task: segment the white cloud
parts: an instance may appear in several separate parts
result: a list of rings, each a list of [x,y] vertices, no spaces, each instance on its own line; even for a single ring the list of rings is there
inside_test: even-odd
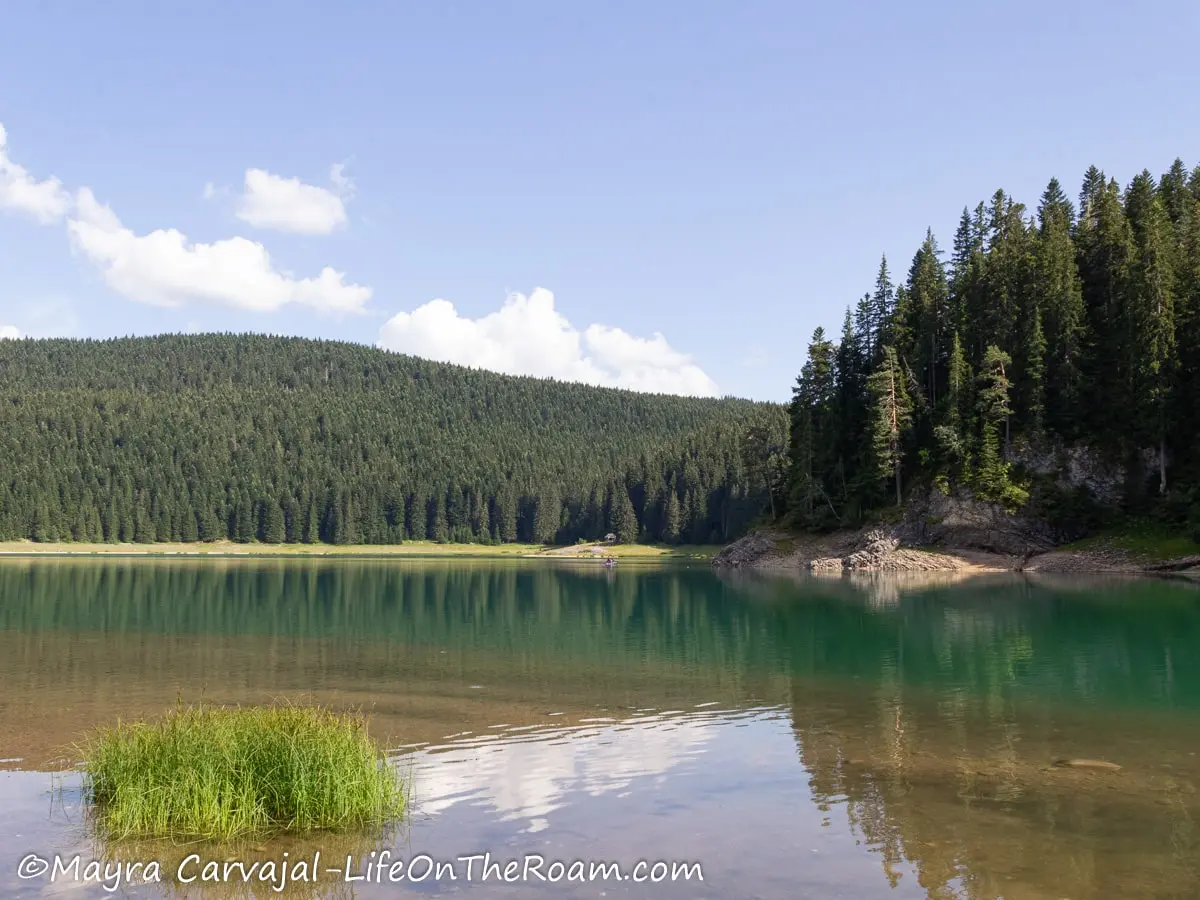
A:
[[[369,287],[345,282],[343,274],[325,266],[316,277],[298,278],[275,267],[264,245],[239,236],[208,244],[191,242],[176,229],[159,229],[142,236],[125,227],[109,207],[98,202],[90,188],[80,188],[74,201],[57,177],[37,182],[26,169],[10,160],[6,153],[7,134],[0,124],[0,208],[24,212],[47,224],[65,216],[72,245],[100,269],[110,287],[133,300],[171,308],[191,303],[203,303],[256,311],[272,312],[293,304],[324,312],[359,313],[373,293]],[[353,186],[336,165],[330,173],[339,190],[348,195]],[[299,185],[305,190],[327,194],[335,199],[344,221],[342,198],[322,189]],[[292,184],[263,172],[262,176],[284,185]],[[206,184],[205,196],[211,198],[217,190]],[[247,172],[248,188],[253,180]]]
[[[343,173],[343,166],[339,164],[331,168],[331,180],[336,190],[302,183],[299,178],[285,178],[260,169],[246,170],[243,193],[239,199],[236,214],[238,218],[257,228],[312,235],[328,235],[348,222],[344,202],[352,194],[352,183]]]
[[[53,177],[37,182],[25,168],[11,161],[6,152],[7,136],[4,126],[0,123],[0,210],[9,210],[28,214],[45,225],[60,220],[70,207],[70,196],[58,179]]]
[[[5,326],[0,326],[0,340],[15,340],[21,337],[19,330],[15,326],[7,325]]]
[[[176,307],[195,302],[270,313],[292,304],[327,312],[359,313],[371,295],[371,288],[344,282],[344,275],[327,266],[316,277],[299,279],[276,269],[264,245],[238,236],[208,244],[191,242],[176,229],[160,229],[140,236],[124,226],[109,207],[98,202],[89,188],[79,190],[75,214],[67,223],[74,246],[83,253],[101,270],[109,287],[132,299],[157,306]]]
[[[661,333],[643,339],[616,328],[594,324],[580,332],[555,309],[553,293],[539,287],[531,295],[511,294],[500,310],[475,320],[460,316],[452,303],[438,298],[409,313],[398,313],[381,328],[378,345],[397,352],[510,374],[535,376],[650,392],[705,396],[719,395],[717,386],[688,356],[671,348]]]

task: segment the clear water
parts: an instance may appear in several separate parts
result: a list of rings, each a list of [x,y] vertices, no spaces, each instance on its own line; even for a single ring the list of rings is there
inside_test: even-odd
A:
[[[488,852],[493,860],[609,861],[628,874],[639,860],[700,862],[704,881],[504,882],[456,863],[456,879],[348,884],[339,872],[284,889],[287,896],[411,895],[718,898],[998,898],[1002,899],[1200,898],[1200,589],[1192,583],[1142,580],[1031,580],[1013,576],[946,582],[878,578],[861,581],[718,576],[705,568],[454,561],[208,561],[4,560],[0,573],[0,896],[107,895],[101,884],[17,877],[26,855],[161,861],[162,884],[122,884],[117,892],[137,896],[277,896],[268,884],[178,885],[170,880],[184,855],[245,862],[322,857],[322,867],[360,866],[372,851],[447,861]],[[394,833],[270,841],[230,847],[100,846],[81,817],[70,748],[92,725],[162,712],[180,700],[248,704],[286,697],[367,710],[374,731],[413,778],[412,820]],[[1055,766],[1071,757],[1110,761],[1121,770]]]

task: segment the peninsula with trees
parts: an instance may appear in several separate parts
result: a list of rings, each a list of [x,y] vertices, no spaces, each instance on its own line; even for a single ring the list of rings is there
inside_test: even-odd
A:
[[[1178,160],[1159,178],[1144,170],[1123,187],[1095,166],[1086,172],[1076,201],[1052,178],[1033,211],[1001,190],[973,208],[964,208],[948,255],[929,231],[897,284],[885,257],[871,289],[847,310],[837,340],[818,327],[792,392],[787,450],[760,456],[771,478],[775,527],[810,534],[842,534],[842,539],[809,545],[792,556],[816,568],[878,564],[880,554],[867,545],[883,545],[883,554],[905,545],[993,551],[1027,561],[1047,550],[1114,525],[1175,535],[1174,549],[1200,554],[1200,172]],[[726,555],[726,562],[771,555],[762,540]],[[856,542],[844,536],[847,528],[871,532]]]

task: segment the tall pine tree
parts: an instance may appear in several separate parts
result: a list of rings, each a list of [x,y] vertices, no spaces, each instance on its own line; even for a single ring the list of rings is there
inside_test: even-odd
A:
[[[877,476],[881,478],[894,477],[896,504],[902,504],[903,440],[911,424],[912,406],[906,383],[907,376],[899,362],[895,349],[889,346],[884,346],[880,365],[869,378],[868,385],[873,402],[872,427],[872,448]]]

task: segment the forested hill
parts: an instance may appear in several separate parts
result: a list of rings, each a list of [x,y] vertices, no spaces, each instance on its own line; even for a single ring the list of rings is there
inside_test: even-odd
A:
[[[762,479],[744,471],[742,447],[749,429],[782,437],[787,418],[782,407],[732,399],[700,399],[648,394],[502,375],[403,356],[353,344],[260,336],[198,335],[93,341],[51,340],[0,341],[0,539],[107,541],[209,540],[385,543],[408,539],[567,542],[616,532],[624,539],[706,542],[735,538],[768,502]]]
[[[1123,506],[1140,515],[1156,514],[1177,523],[1189,518],[1200,536],[1200,171],[1177,161],[1159,178],[1144,170],[1123,187],[1094,166],[1085,173],[1076,203],[1051,179],[1034,211],[999,190],[986,202],[964,210],[948,254],[929,232],[896,285],[885,259],[872,289],[847,311],[839,339],[831,340],[822,329],[814,334],[793,394],[786,503],[795,522],[816,527],[859,521],[869,509],[898,503],[912,485],[967,486],[979,497],[1018,507],[1045,487],[1025,461],[1056,459],[1064,471],[1067,448],[1120,465],[1126,475]]]

